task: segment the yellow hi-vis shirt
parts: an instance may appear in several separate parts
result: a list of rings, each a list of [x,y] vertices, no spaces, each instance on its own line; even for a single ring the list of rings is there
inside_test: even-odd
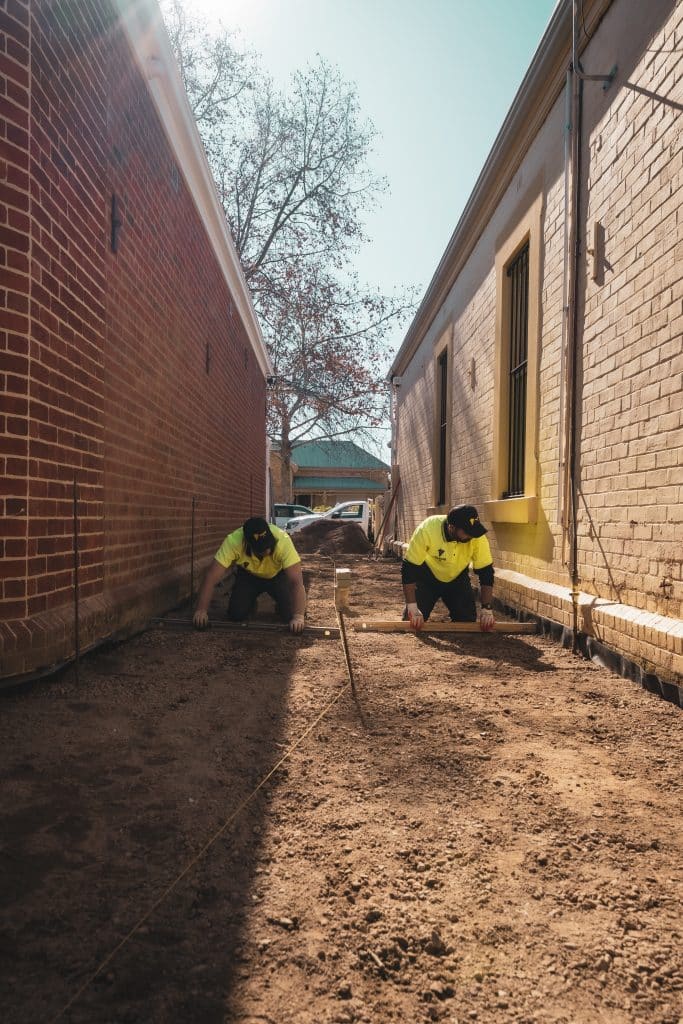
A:
[[[418,526],[412,536],[404,557],[408,561],[416,565],[426,564],[436,579],[442,582],[451,582],[471,565],[475,569],[481,569],[492,564],[492,557],[487,537],[473,538],[466,542],[446,540],[444,529],[446,515],[435,515],[427,518]]]
[[[238,565],[255,576],[266,579],[272,579],[282,570],[294,565],[301,561],[290,536],[277,526],[270,524],[269,528],[276,539],[274,550],[262,558],[247,554],[242,526],[234,531],[225,538],[215,556],[215,560],[226,569],[234,564]]]

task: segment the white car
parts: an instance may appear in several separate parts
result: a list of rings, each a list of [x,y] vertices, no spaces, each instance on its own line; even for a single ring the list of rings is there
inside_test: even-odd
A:
[[[370,508],[367,500],[341,502],[324,513],[298,516],[290,519],[286,522],[285,528],[288,533],[294,533],[313,522],[323,519],[331,519],[357,523],[368,537],[369,536],[370,526]]]
[[[278,527],[285,528],[287,522],[290,518],[294,518],[305,515],[312,515],[314,514],[310,508],[302,505],[285,503],[275,503],[273,507],[273,516],[271,520]]]

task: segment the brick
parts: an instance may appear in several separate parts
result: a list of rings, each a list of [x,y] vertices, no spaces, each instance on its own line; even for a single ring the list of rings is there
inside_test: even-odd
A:
[[[660,613],[665,609],[658,587],[666,563],[676,566],[676,597],[665,604],[681,613],[680,537],[682,436],[680,360],[683,333],[680,228],[681,152],[673,112],[630,89],[618,88],[606,100],[606,122],[600,125],[600,144],[591,148],[588,224],[596,217],[606,226],[606,256],[610,263],[603,286],[588,282],[582,356],[581,497],[591,524],[583,523],[580,538],[582,570],[598,595],[613,596],[615,585],[626,600]],[[564,572],[557,555],[562,539],[556,520],[558,436],[549,426],[558,404],[556,343],[561,334],[561,295],[551,284],[561,280],[562,248],[553,237],[561,231],[561,186],[551,185],[546,196],[542,352],[540,391],[539,470],[543,508],[554,553],[550,561],[535,554],[531,536],[494,537],[496,564],[519,570],[526,567],[544,577]],[[429,367],[434,336],[427,336],[412,365],[406,369],[399,398],[399,458],[403,488],[400,513],[404,537],[423,515],[431,488],[429,428],[433,386],[420,364]],[[468,438],[454,447],[453,458],[461,497],[477,501],[490,498],[480,476],[489,472],[491,387],[482,387],[473,397],[465,388],[454,389],[453,436]],[[467,338],[477,339],[477,362],[492,361],[491,292],[486,280],[488,253],[481,245],[465,274],[466,285],[448,297],[436,320],[452,317],[456,338],[454,380],[468,370]],[[628,80],[635,85],[670,79],[668,96],[681,75],[681,56],[659,38],[644,41],[643,62],[635,64]],[[649,52],[657,54],[661,65],[646,74]],[[501,223],[513,213],[510,202],[496,214]],[[637,651],[638,641],[624,634],[624,643]],[[628,516],[640,521],[631,532],[625,522]],[[586,135],[595,139],[594,126],[586,124]]]
[[[20,216],[30,203],[32,224],[13,213],[4,225],[3,284],[15,292],[6,304],[9,315],[25,314],[24,297],[31,295],[30,312],[4,324],[0,348],[17,360],[3,371],[9,394],[31,403],[5,413],[0,449],[17,482],[3,499],[31,499],[32,517],[13,523],[3,539],[6,556],[28,558],[28,615],[50,617],[53,651],[64,643],[64,621],[59,635],[58,615],[70,603],[71,487],[77,475],[80,495],[83,587],[101,591],[106,574],[108,589],[137,585],[170,561],[186,563],[189,538],[188,495],[196,494],[207,511],[197,529],[197,557],[210,557],[227,529],[264,504],[263,444],[265,387],[239,319],[226,323],[229,292],[186,188],[176,192],[163,177],[175,160],[122,32],[107,32],[107,48],[82,23],[87,16],[107,25],[110,12],[103,0],[89,4],[76,6],[68,23],[48,19],[49,5],[32,4],[31,47],[37,74],[29,81],[27,34],[0,57],[0,71],[15,80],[5,95],[5,111],[19,126],[2,154],[8,160],[6,201]],[[107,250],[108,204],[113,190],[121,195],[126,219],[117,256]],[[30,92],[33,136],[27,153],[21,108]],[[216,344],[211,374],[204,373],[205,337]],[[208,435],[226,441],[197,456],[199,439]],[[4,603],[2,614],[27,615],[26,602]],[[37,640],[44,650],[44,630],[22,634],[26,650]],[[112,141],[127,158],[115,166],[110,159]],[[20,388],[20,378],[30,370],[30,387]],[[101,529],[106,516],[107,546]]]

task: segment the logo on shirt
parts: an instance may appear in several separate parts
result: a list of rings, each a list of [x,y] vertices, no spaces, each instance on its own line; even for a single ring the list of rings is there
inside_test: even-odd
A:
[[[444,560],[445,556],[446,553],[444,549],[438,549],[437,552],[437,558],[440,560]]]

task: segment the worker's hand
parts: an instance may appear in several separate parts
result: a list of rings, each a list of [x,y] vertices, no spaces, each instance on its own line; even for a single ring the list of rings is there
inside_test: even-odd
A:
[[[481,608],[479,617],[480,629],[486,632],[493,631],[495,627],[495,620],[493,612],[491,609]]]
[[[209,625],[209,619],[208,612],[199,610],[194,613],[193,620],[193,624],[196,629],[201,630],[206,629]]]
[[[295,634],[299,634],[303,632],[304,627],[305,623],[305,619],[303,615],[295,614],[290,621],[289,626],[290,631]]]
[[[424,624],[424,618],[417,604],[415,603],[409,603],[407,606],[407,611],[408,619],[411,628],[417,631],[421,630]]]

